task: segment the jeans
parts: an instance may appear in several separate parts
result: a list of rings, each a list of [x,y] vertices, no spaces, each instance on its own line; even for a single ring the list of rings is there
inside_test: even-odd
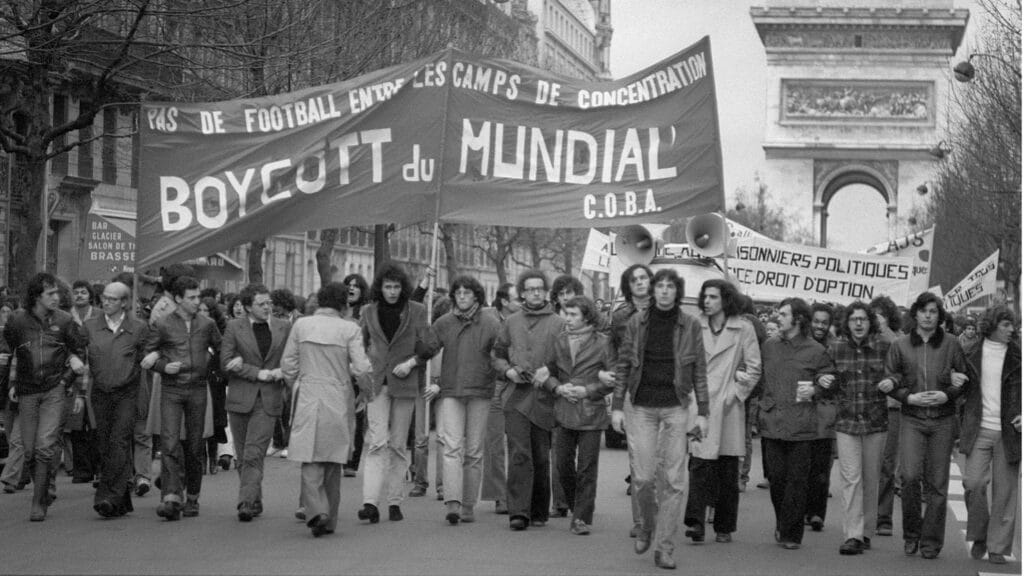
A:
[[[106,392],[97,387],[92,391],[92,403],[97,425],[98,448],[100,456],[99,484],[95,494],[95,502],[108,501],[117,509],[123,510],[130,509],[131,505],[130,493],[133,467],[131,458],[132,436],[137,408],[138,392],[137,387],[129,385]]]
[[[413,455],[412,474],[414,486],[429,487],[428,474],[429,444],[429,429],[426,422],[426,402],[420,395],[415,402],[415,439]],[[437,438],[435,449],[435,487],[440,495],[443,489],[442,470],[443,472],[442,453],[439,440]],[[432,413],[436,415],[436,406],[438,402],[431,402]]]
[[[357,471],[359,468],[363,451],[366,431],[368,427],[368,417],[367,408],[355,413],[355,428],[353,440],[353,448],[352,453],[348,461],[343,465],[343,469]],[[354,381],[352,384],[354,394],[358,394],[358,388]]]
[[[640,509],[641,531],[649,536],[653,533],[653,541],[657,551],[671,554],[674,550],[676,533],[687,497],[688,481],[687,475],[688,447],[686,434],[691,425],[688,410],[680,406],[658,408],[644,407],[625,404],[625,423],[632,476],[632,487]]]
[[[839,489],[841,502],[843,509],[843,531],[846,539],[854,538],[862,541],[865,536],[870,537],[872,531],[878,522],[878,489],[881,464],[887,433],[881,432],[862,435],[852,435],[836,432],[839,469]]]
[[[951,454],[954,442],[955,416],[951,415],[934,418],[921,418],[905,414],[901,416],[901,465],[903,523],[904,541],[919,541],[921,550],[939,552],[944,542],[948,486]],[[922,518],[922,498],[926,508]]]
[[[831,471],[833,462],[834,440],[830,438],[813,440],[813,445],[809,470],[807,502],[806,517],[818,516],[824,521],[826,517]]]
[[[136,418],[133,428],[133,466],[135,477],[149,480],[154,476],[153,467],[153,436],[147,432],[147,424],[151,389],[150,380],[152,373],[148,371],[143,371],[140,377],[140,384],[137,399]]]
[[[342,474],[342,464],[331,462],[301,463],[300,505],[305,508],[307,518],[312,519],[321,514],[328,514],[327,529],[332,531],[336,529],[340,496],[340,486]]]
[[[770,485],[769,490],[776,517],[776,529],[779,533],[782,542],[801,543],[804,530],[804,511],[806,510],[808,474],[814,444],[814,440],[796,441],[782,440],[762,437],[762,453],[766,470],[766,475]]]
[[[1000,431],[981,428],[966,462],[964,477],[965,497],[968,514],[966,539],[970,541],[985,541],[989,552],[1007,555],[1012,554],[1016,517],[1019,506],[1017,492],[1020,470],[1020,463],[1009,464]],[[991,517],[987,494],[987,488],[990,474],[992,489]]]
[[[16,487],[20,484],[24,468],[25,454],[22,438],[20,412],[9,405],[5,411],[4,418],[5,429],[8,436],[9,451],[0,479],[1,484]]]
[[[505,411],[506,431],[509,453],[509,466],[507,482],[508,504],[510,519],[517,517],[545,522],[549,519],[550,489],[550,455],[551,435],[549,431],[535,425],[524,415],[514,409]]]
[[[363,482],[363,502],[377,506],[380,502],[383,491],[389,505],[399,505],[404,497],[404,477],[410,462],[410,456],[407,447],[407,437],[413,420],[415,403],[415,398],[394,398],[388,395],[388,387],[384,386],[374,399],[366,406],[366,414],[369,426],[365,439],[366,455]]]
[[[277,417],[268,414],[264,408],[261,395],[257,395],[252,409],[249,413],[228,412],[230,430],[235,446],[234,450],[237,461],[237,468],[239,479],[238,503],[252,504],[258,501],[262,502],[262,482],[266,453],[271,441]]]
[[[465,507],[472,508],[478,500],[482,475],[483,448],[490,403],[490,399],[482,398],[460,398],[444,397],[439,400],[438,437],[443,450],[443,474],[445,490],[444,498],[445,502],[458,501]]]
[[[556,465],[567,508],[572,510],[574,520],[579,520],[587,524],[592,524],[595,506],[600,448],[603,430],[576,430],[561,428],[559,434],[555,435],[554,448]]]
[[[165,382],[161,389],[160,407],[161,411],[161,437],[162,453],[161,488],[163,501],[182,502],[182,470],[184,470],[184,490],[189,498],[196,499],[200,493],[202,480],[204,445],[202,437],[207,399],[206,387],[197,385],[181,386]],[[179,438],[183,419],[185,427],[185,440],[182,444]]]
[[[898,476],[898,456],[900,448],[900,418],[901,412],[899,408],[888,408],[888,429],[885,446],[882,457],[878,493],[878,513],[877,528],[892,528],[892,516]]]
[[[715,461],[692,457],[689,464],[690,490],[686,506],[684,520],[685,525],[703,528],[708,505],[714,508],[714,530],[716,534],[730,534],[736,531],[739,499],[739,457],[720,455]]]
[[[506,501],[506,454],[505,421],[500,395],[496,386],[495,394],[490,403],[487,422],[484,448],[482,489],[481,500]]]
[[[57,453],[59,439],[64,411],[64,388],[58,385],[45,392],[25,395],[19,398],[19,406],[22,442],[25,456],[27,462],[50,467],[56,471],[54,458]]]
[[[558,443],[559,437],[563,432],[563,428],[557,425],[552,430],[552,452],[549,458],[554,462],[551,467],[552,508],[558,510],[566,510],[570,508],[567,501],[559,476],[560,470],[554,450],[554,446]]]

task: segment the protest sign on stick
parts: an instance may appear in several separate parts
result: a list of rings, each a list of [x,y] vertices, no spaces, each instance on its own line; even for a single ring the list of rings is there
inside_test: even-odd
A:
[[[997,295],[996,283],[999,257],[998,249],[974,268],[964,279],[944,295],[944,307],[946,311],[952,313],[957,312],[972,302],[984,296]]]

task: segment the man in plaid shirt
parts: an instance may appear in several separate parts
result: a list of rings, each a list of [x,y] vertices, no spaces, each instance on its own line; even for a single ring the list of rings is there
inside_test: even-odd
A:
[[[872,528],[876,525],[878,508],[878,489],[882,454],[885,447],[888,425],[886,395],[877,387],[885,377],[885,360],[890,344],[878,336],[878,324],[868,305],[858,300],[846,309],[841,336],[830,343],[829,352],[835,365],[836,373],[822,378],[821,386],[831,391],[838,399],[838,410],[835,428],[840,474],[840,494],[843,511],[843,525],[845,540],[838,550],[841,555],[857,555],[870,548],[870,538],[865,535],[865,526]]]

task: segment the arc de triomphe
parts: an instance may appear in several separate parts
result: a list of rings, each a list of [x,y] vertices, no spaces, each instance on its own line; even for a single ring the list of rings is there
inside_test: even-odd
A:
[[[837,192],[848,186],[861,183],[882,196],[889,239],[913,231],[906,218],[927,199],[922,186],[929,187],[947,122],[951,60],[960,45],[969,16],[967,9],[954,9],[953,0],[767,0],[766,5],[751,8],[750,13],[767,55],[767,115],[763,146],[766,156],[765,176],[800,223],[812,225],[816,243],[828,245],[829,206]]]

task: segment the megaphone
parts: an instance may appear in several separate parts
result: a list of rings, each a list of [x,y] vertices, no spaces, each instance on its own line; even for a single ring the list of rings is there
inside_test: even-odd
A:
[[[668,227],[667,225],[649,225],[631,225],[617,231],[615,242],[616,252],[621,261],[629,265],[637,263],[647,265],[654,259],[657,254],[659,244],[662,242],[662,235]]]
[[[720,256],[728,250],[733,249],[726,221],[723,217],[715,213],[708,213],[691,218],[686,227],[686,238],[691,250],[704,257],[713,258]]]

